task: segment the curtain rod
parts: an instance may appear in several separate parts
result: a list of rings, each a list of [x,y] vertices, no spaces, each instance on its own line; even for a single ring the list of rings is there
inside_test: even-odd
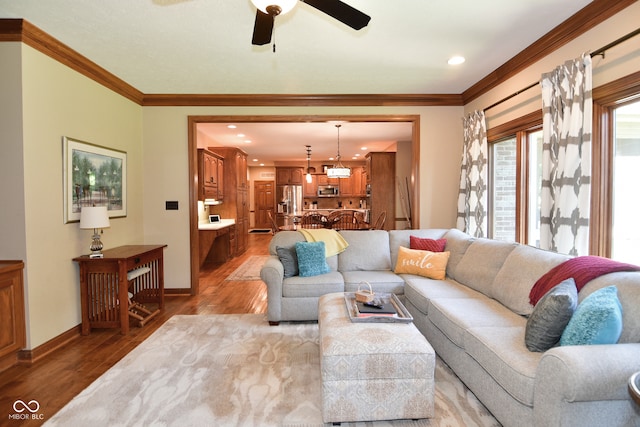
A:
[[[601,55],[604,59],[606,50],[607,50],[639,34],[640,34],[640,28],[635,30],[618,39],[595,51],[590,54],[591,57],[597,56]],[[498,101],[483,109],[484,112],[508,100],[538,85],[540,82],[534,82],[526,87]]]

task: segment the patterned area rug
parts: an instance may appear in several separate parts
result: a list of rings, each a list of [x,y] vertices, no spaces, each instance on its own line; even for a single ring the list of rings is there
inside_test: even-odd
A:
[[[318,326],[314,323],[281,324],[276,327],[269,327],[264,314],[232,314],[228,315],[179,315],[171,318],[147,339],[83,391],[47,422],[44,426],[236,426],[285,427],[324,426],[321,417],[321,391],[318,337]],[[500,426],[496,421],[441,360],[436,361],[436,418],[428,420],[388,421],[360,423],[342,423],[342,426],[418,426],[425,427]]]
[[[225,280],[246,281],[261,280],[260,276],[260,272],[261,268],[264,263],[269,257],[268,255],[256,255],[249,258],[228,276]]]

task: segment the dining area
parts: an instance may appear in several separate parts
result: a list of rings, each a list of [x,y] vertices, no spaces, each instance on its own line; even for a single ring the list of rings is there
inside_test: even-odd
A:
[[[342,209],[331,212],[327,215],[313,211],[306,212],[301,216],[295,219],[292,224],[278,226],[270,211],[269,216],[273,234],[279,231],[295,231],[299,229],[323,229],[346,230],[363,230],[361,231],[373,230],[382,228],[386,219],[386,211],[383,211],[373,223],[365,221],[364,214],[356,210]]]

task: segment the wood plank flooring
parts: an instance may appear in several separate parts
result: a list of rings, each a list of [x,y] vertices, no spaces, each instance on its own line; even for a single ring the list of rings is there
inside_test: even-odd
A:
[[[242,255],[222,264],[205,264],[200,273],[200,294],[196,296],[165,296],[165,308],[161,314],[141,328],[133,326],[127,336],[120,335],[119,329],[94,329],[90,335],[78,337],[65,346],[31,365],[17,365],[0,373],[0,426],[17,426],[24,427],[39,426],[52,416],[81,391],[143,341],[170,317],[177,314],[213,314],[266,313],[267,306],[266,285],[261,281],[225,281],[226,277],[251,256],[268,254],[268,245],[272,237],[270,234],[249,234],[248,250]],[[35,399],[40,405],[39,413],[43,415],[43,419],[16,420],[8,418],[10,414],[14,414],[13,403],[18,400],[28,402]]]

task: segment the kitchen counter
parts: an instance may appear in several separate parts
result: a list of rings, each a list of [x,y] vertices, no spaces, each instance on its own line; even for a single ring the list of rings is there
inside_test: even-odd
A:
[[[232,233],[230,227],[235,226],[235,219],[221,219],[221,221],[216,223],[198,223],[199,235],[199,257],[200,267],[205,261],[216,262],[225,262],[232,257],[235,252],[232,247],[233,241],[235,244],[235,232]]]
[[[221,219],[221,221],[220,222],[214,223],[202,222],[198,224],[198,229],[201,230],[219,230],[230,226],[235,224],[235,219]]]

